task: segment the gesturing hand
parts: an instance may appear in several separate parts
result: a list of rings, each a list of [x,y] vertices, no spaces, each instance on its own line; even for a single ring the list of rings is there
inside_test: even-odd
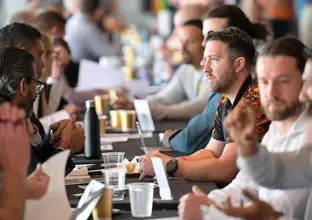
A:
[[[249,207],[244,207],[242,203],[240,207],[233,207],[231,201],[230,196],[228,199],[224,207],[215,204],[216,208],[220,210],[222,212],[230,216],[237,217],[247,220],[278,220],[281,215],[281,214],[277,212],[268,204],[258,199],[246,190],[242,190],[245,197],[252,201],[252,205],[248,206]]]

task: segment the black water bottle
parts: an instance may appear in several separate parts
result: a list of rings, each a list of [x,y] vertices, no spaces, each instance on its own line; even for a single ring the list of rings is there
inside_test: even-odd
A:
[[[95,104],[94,100],[89,100],[87,101],[86,102],[86,111],[84,119],[85,138],[85,149],[84,147],[85,158],[90,159],[100,159],[101,155],[100,137],[99,122],[97,112],[96,114]]]

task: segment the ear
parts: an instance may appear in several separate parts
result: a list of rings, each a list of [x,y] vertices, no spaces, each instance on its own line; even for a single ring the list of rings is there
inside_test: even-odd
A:
[[[19,88],[20,90],[20,94],[23,96],[27,96],[29,92],[29,86],[28,86],[26,78],[23,78],[20,82]]]
[[[50,34],[53,35],[55,35],[57,32],[57,26],[53,26],[50,30]]]
[[[234,64],[234,68],[235,72],[241,72],[246,66],[247,65],[246,60],[244,57],[237,57],[239,58],[235,59]]]

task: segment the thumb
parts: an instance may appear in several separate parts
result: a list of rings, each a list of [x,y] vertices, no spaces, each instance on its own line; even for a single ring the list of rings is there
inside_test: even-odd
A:
[[[34,177],[37,178],[41,177],[41,176],[43,172],[42,165],[40,164],[38,164],[37,167]]]
[[[244,196],[250,200],[250,201],[257,202],[258,200],[255,196],[248,191],[244,189],[245,190],[242,190]]]
[[[71,115],[71,116],[67,125],[67,127],[73,128],[76,122],[77,118],[77,116],[75,115]]]
[[[193,191],[194,195],[199,196],[207,196],[207,194],[200,189],[197,185],[194,185],[192,188],[192,193]]]

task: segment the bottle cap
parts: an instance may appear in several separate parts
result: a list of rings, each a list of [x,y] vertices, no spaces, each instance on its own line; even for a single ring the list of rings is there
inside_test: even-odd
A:
[[[86,108],[94,108],[95,106],[95,101],[93,100],[87,100],[86,103]]]

